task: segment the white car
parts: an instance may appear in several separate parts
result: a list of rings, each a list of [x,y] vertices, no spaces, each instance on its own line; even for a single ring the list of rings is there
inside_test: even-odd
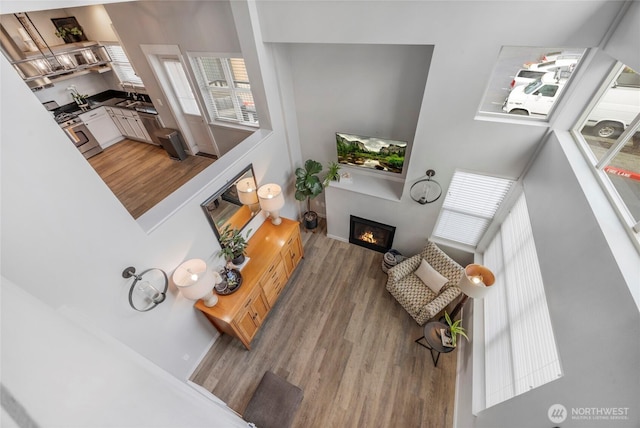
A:
[[[548,72],[541,78],[536,80],[525,86],[516,86],[509,94],[503,104],[503,111],[507,113],[531,116],[537,116],[546,117],[551,110],[554,104],[560,95],[566,83],[566,79],[560,79],[555,77],[556,73]]]
[[[589,115],[587,120],[586,125],[592,127],[591,131],[593,135],[603,138],[617,138],[626,128],[640,112],[640,87],[626,86],[616,86],[610,88],[604,95]]]
[[[528,84],[538,79],[542,78],[546,72],[541,70],[534,70],[526,68],[518,70],[518,71],[513,78],[510,86],[512,90],[514,87]]]

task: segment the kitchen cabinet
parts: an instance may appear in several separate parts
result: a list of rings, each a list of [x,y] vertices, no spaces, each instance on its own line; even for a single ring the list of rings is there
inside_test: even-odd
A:
[[[113,121],[121,132],[125,137],[150,143],[152,143],[152,139],[144,127],[139,115],[134,110],[115,108],[117,107],[105,107]]]
[[[96,139],[101,147],[104,149],[123,139],[123,134],[115,124],[104,106],[87,112],[83,113],[79,115],[80,118],[91,133]]]
[[[249,260],[241,272],[243,280],[242,285],[232,294],[219,296],[218,303],[212,307],[206,307],[200,299],[195,305],[219,331],[237,338],[248,350],[254,337],[286,287],[288,280],[303,256],[301,243],[299,222],[282,217],[282,223],[277,226],[266,220],[250,239],[246,251]]]

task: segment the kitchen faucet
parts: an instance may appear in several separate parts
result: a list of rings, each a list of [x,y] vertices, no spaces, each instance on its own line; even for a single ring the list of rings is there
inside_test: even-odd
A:
[[[135,85],[131,82],[125,81],[126,82],[121,82],[121,85],[124,91],[125,89],[127,93],[127,98],[133,98],[133,100],[137,100],[138,98],[138,94],[136,91]],[[127,90],[127,87],[130,87],[130,90]]]

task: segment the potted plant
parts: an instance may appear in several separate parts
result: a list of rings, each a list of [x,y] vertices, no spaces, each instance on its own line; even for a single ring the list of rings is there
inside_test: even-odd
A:
[[[63,39],[67,43],[71,43],[79,41],[83,41],[81,37],[83,33],[78,27],[66,27],[60,26],[55,33],[56,36]]]
[[[243,263],[245,259],[245,251],[248,244],[247,238],[251,231],[250,228],[244,237],[238,229],[232,228],[227,224],[221,231],[219,240],[221,245],[221,249],[219,255],[223,256],[227,262],[231,262],[235,265],[239,265]]]
[[[456,348],[456,340],[458,335],[463,335],[468,341],[468,338],[465,332],[465,329],[460,325],[462,321],[461,319],[457,320],[453,323],[448,313],[445,310],[445,319],[449,327],[448,331],[451,336],[451,346]]]
[[[310,201],[321,193],[323,189],[323,185],[318,175],[322,170],[322,165],[318,162],[310,159],[305,162],[304,168],[297,168],[295,172],[296,177],[295,188],[295,198],[300,201],[307,200],[307,210],[304,215],[305,228],[309,229],[313,229],[317,227],[317,213],[311,210]]]
[[[340,181],[340,174],[339,172],[340,168],[340,164],[336,162],[330,162],[328,165],[328,172],[323,182],[323,186],[326,187],[332,181]]]

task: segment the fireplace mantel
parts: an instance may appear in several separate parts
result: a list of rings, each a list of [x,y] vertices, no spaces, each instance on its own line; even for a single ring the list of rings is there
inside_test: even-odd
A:
[[[359,171],[354,172],[351,168],[347,171],[351,176],[350,182],[342,181],[337,182],[333,181],[328,186],[338,189],[367,195],[392,201],[400,201],[402,195],[404,184],[404,180],[400,178],[386,177],[381,176],[373,172]]]

